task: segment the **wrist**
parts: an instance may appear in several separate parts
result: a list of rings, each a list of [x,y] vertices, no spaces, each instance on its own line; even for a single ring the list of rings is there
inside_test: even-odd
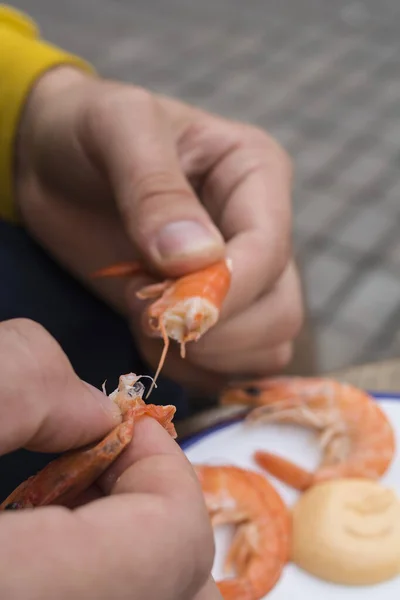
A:
[[[71,94],[74,88],[79,87],[93,79],[93,75],[87,73],[77,67],[67,65],[58,65],[45,72],[33,85],[22,111],[15,138],[15,157],[13,178],[16,192],[16,207],[20,211],[21,195],[18,191],[22,180],[35,169],[35,163],[41,152],[41,145],[42,133],[49,125],[50,120],[54,126],[54,131],[57,132],[57,121],[61,121],[67,117],[62,100],[67,92],[69,98],[77,98],[80,94]],[[73,109],[69,101],[68,106]],[[61,117],[56,117],[59,112]]]
[[[0,217],[12,221],[19,221],[16,213],[14,184],[15,180],[16,140],[22,112],[26,104],[26,100],[35,84],[43,74],[53,67],[60,65],[73,65],[83,71],[93,72],[93,68],[81,58],[56,47],[42,39],[35,23],[19,11],[5,5],[0,5],[0,37],[1,41],[0,64],[0,125],[1,135],[0,158]]]
[[[67,65],[61,65],[53,68],[44,73],[35,83],[27,99],[22,112],[17,132],[19,150],[23,150],[22,146],[28,145],[32,134],[35,133],[44,121],[47,112],[54,113],[57,109],[57,103],[63,96],[66,91],[70,91],[73,87],[81,84],[86,80],[90,79],[89,75],[77,68]]]
[[[81,83],[86,80],[92,79],[93,76],[71,65],[66,64],[64,65],[58,65],[45,72],[35,83],[27,99],[25,106],[24,114],[21,123],[24,119],[24,115],[30,117],[50,104],[61,94],[73,86]]]

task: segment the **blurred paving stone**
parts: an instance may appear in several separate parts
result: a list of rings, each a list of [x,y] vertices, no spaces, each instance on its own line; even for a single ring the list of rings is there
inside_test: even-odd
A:
[[[308,297],[308,306],[312,313],[320,311],[328,303],[332,296],[345,281],[349,276],[354,266],[350,261],[337,257],[326,252],[315,254],[304,266],[303,274],[305,281],[306,290],[312,290]]]
[[[343,214],[343,200],[336,198],[331,195],[310,193],[308,195],[304,193],[304,197],[308,196],[308,200],[303,209],[298,212],[296,218],[296,228],[310,237],[316,234],[322,235],[327,232],[329,233],[329,225],[338,215]]]
[[[341,309],[336,315],[332,322],[333,325],[353,327],[363,328],[372,334],[377,335],[388,319],[396,310],[400,305],[400,280],[390,273],[379,269],[375,269],[365,273],[356,286],[348,295],[347,299],[341,303]]]
[[[86,57],[106,76],[137,83],[237,119],[248,121],[268,129],[289,151],[295,163],[294,220],[294,239],[301,263],[306,261],[305,276],[312,318],[322,312],[329,313],[329,324],[317,320],[315,331],[321,354],[319,368],[330,369],[344,366],[361,356],[370,361],[381,355],[385,345],[400,353],[400,344],[389,341],[388,323],[395,327],[396,309],[400,307],[399,245],[396,229],[400,222],[400,2],[396,0],[338,0],[332,2],[317,0],[248,0],[207,0],[189,2],[185,0],[72,0],[67,3],[50,0],[17,0],[14,4],[37,19],[46,38]],[[349,334],[348,326],[356,327],[357,333]]]
[[[356,333],[345,328],[341,329],[339,327],[329,326],[327,327],[320,327],[316,341],[316,347],[315,352],[318,370],[324,372],[347,367],[350,364],[358,364],[358,357],[361,355],[363,347],[368,339],[368,335],[367,331],[360,331]]]
[[[382,241],[391,229],[393,225],[392,217],[377,207],[362,208],[342,227],[337,231],[335,239],[344,245],[360,252],[365,252],[374,251],[375,247]]]

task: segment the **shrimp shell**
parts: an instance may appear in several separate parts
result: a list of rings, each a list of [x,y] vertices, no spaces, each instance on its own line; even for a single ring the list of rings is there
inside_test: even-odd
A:
[[[226,569],[234,568],[237,574],[234,578],[222,580],[217,584],[224,600],[257,600],[264,597],[276,584],[289,557],[291,527],[290,514],[279,494],[263,475],[234,466],[221,466],[193,465],[200,482],[213,526],[224,524],[235,524],[237,528],[235,536],[229,551],[226,563]]]
[[[221,396],[222,404],[242,403],[255,407],[247,416],[246,423],[292,423],[313,429],[319,432],[323,454],[321,464],[313,474],[283,458],[271,453],[260,451],[255,453],[254,457],[258,465],[285,483],[301,491],[318,482],[339,478],[362,477],[372,479],[378,479],[386,472],[392,461],[395,451],[395,438],[393,429],[386,415],[376,401],[365,392],[351,385],[324,378],[281,377],[250,383],[248,387],[228,389]]]

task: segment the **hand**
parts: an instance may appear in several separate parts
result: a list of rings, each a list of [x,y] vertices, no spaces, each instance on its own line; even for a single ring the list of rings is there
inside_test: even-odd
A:
[[[156,421],[144,418],[136,427],[133,442],[95,486],[86,493],[86,501],[73,510],[55,506],[37,509],[0,513],[0,597],[5,600],[111,600],[144,600],[222,600],[210,575],[214,550],[212,532],[199,483],[189,463],[177,445]],[[79,380],[59,346],[41,327],[27,320],[12,320],[0,324],[0,455],[22,447],[33,450],[58,452],[90,443],[109,432],[121,419],[115,405],[99,391]]]
[[[264,376],[285,366],[290,359],[292,342],[301,322],[302,306],[297,273],[291,255],[290,232],[291,222],[291,167],[286,154],[272,138],[256,128],[220,118],[184,104],[135,87],[93,78],[67,67],[62,67],[47,74],[39,81],[29,99],[20,130],[16,186],[22,218],[32,234],[71,272],[125,314],[131,316],[134,334],[146,359],[154,368],[160,356],[161,342],[148,337],[141,324],[143,302],[136,301],[134,293],[145,281],[136,279],[130,284],[120,281],[88,281],[88,272],[117,261],[141,256],[163,277],[181,275],[207,265],[227,254],[233,261],[233,282],[219,324],[195,345],[189,343],[185,362],[179,358],[177,345],[173,344],[164,372],[184,384],[215,388],[230,378]]]

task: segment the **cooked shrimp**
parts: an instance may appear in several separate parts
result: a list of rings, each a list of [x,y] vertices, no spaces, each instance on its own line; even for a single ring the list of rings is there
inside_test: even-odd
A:
[[[152,330],[159,333],[163,340],[164,347],[149,395],[152,390],[166,359],[170,338],[180,343],[181,357],[185,358],[185,346],[187,342],[196,341],[207,331],[216,324],[219,318],[221,308],[229,289],[231,281],[231,261],[227,259],[218,262],[208,267],[175,280],[167,280],[144,287],[136,295],[141,299],[156,299],[147,309],[148,324]],[[145,271],[139,262],[122,263],[96,271],[93,277],[116,276],[127,276],[136,274]]]
[[[263,598],[276,584],[289,557],[290,543],[290,516],[287,508],[276,490],[261,474],[233,466],[220,466],[194,465],[201,484],[212,525],[234,524],[238,527],[226,561],[226,570],[236,570],[236,577],[218,582],[219,590],[225,600],[257,600]]]
[[[395,450],[394,432],[387,417],[377,402],[365,392],[350,385],[328,379],[316,378],[284,377],[254,383],[247,388],[227,390],[221,397],[222,404],[242,403],[257,407],[247,415],[247,422],[284,423],[294,423],[320,431],[320,442],[323,452],[322,462],[314,473],[305,470],[285,459],[268,452],[259,451],[255,453],[254,457],[258,465],[283,482],[299,490],[304,490],[316,483],[336,478],[359,477],[377,479],[385,473],[392,461]]]
[[[122,422],[116,427],[101,441],[88,447],[70,452],[51,462],[36,475],[29,478],[14,490],[0,506],[0,510],[13,510],[25,508],[32,508],[51,504],[68,505],[82,492],[88,488],[116,459],[128,445],[132,439],[134,431],[134,426],[138,419],[146,415],[153,417],[168,431],[172,437],[176,439],[176,432],[172,420],[176,410],[175,406],[170,406],[147,405],[143,400],[144,385],[139,381],[141,377],[132,373],[120,377],[118,388],[109,396],[121,410]]]

